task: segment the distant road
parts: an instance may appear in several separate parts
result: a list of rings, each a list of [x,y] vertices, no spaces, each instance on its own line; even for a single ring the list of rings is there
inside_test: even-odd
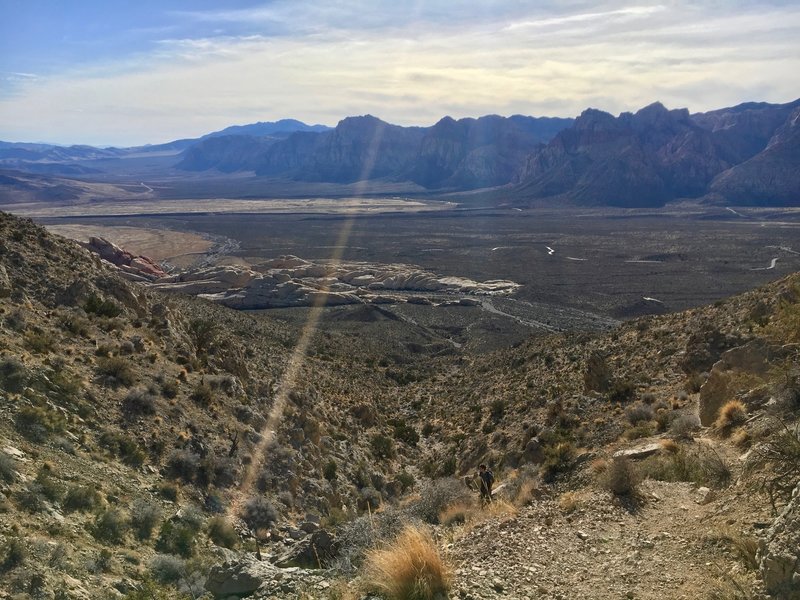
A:
[[[140,185],[144,187],[147,191],[147,192],[152,193],[154,192],[154,189],[142,182],[140,182]]]

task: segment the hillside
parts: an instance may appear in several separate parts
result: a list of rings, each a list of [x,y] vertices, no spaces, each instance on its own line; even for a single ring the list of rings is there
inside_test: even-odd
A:
[[[159,293],[121,279],[116,270],[79,246],[52,235],[28,221],[0,215],[0,511],[0,588],[17,597],[96,598],[108,594],[130,598],[227,596],[333,598],[362,597],[379,582],[368,552],[375,543],[388,543],[406,523],[429,527],[454,574],[453,595],[465,598],[568,597],[577,590],[586,598],[656,598],[666,590],[688,597],[737,598],[737,588],[791,599],[792,537],[799,529],[791,511],[770,529],[800,479],[796,432],[800,298],[797,275],[709,307],[628,322],[606,334],[560,334],[532,338],[510,349],[474,356],[369,338],[369,329],[340,328],[312,311],[303,331],[270,317],[233,311],[193,298]],[[498,502],[483,511],[459,477],[472,473],[479,462],[489,463],[498,478]],[[649,446],[627,460],[613,458],[615,451]],[[259,548],[266,561],[252,558]]]

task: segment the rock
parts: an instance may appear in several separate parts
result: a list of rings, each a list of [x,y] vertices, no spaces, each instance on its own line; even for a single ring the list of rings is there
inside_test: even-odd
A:
[[[695,501],[697,504],[704,505],[708,504],[713,501],[716,497],[716,493],[707,487],[701,487],[696,490],[695,496]]]
[[[589,357],[584,375],[584,387],[585,393],[596,392],[605,392],[609,390],[613,378],[605,356],[598,352],[593,352]]]
[[[765,340],[756,339],[742,346],[734,348],[723,353],[719,361],[714,364],[709,377],[700,389],[699,412],[700,421],[703,426],[711,426],[715,421],[722,406],[738,394],[747,391],[737,388],[735,382],[737,372],[743,372],[761,376],[767,373],[773,360],[782,354],[780,348],[769,345]]]
[[[130,275],[138,276],[150,281],[154,281],[167,275],[156,262],[146,256],[135,256],[102,237],[90,237],[88,242],[80,242],[80,244],[106,261],[118,267]]]
[[[526,444],[523,453],[523,459],[534,464],[541,464],[544,460],[544,454],[542,444],[538,437],[532,437]]]
[[[657,453],[661,450],[661,443],[652,443],[646,445],[618,451],[613,454],[613,458],[618,458],[623,457],[634,460],[642,459]]]
[[[757,555],[760,573],[767,591],[775,597],[787,600],[800,600],[800,483],[795,488],[790,502],[765,533]]]
[[[338,554],[339,545],[326,530],[319,529],[295,545],[284,554],[276,559],[275,564],[280,567],[296,567],[316,569],[321,567]]]
[[[206,590],[216,598],[227,598],[231,596],[247,596],[253,594],[264,583],[272,580],[281,571],[270,562],[260,561],[248,557],[241,559],[227,561],[210,569],[205,585]]]

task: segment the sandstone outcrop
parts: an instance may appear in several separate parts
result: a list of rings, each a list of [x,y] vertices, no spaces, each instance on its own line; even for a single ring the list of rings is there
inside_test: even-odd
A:
[[[118,267],[126,278],[136,281],[154,281],[167,275],[165,271],[153,260],[144,256],[136,256],[101,237],[90,237],[88,242],[81,242],[81,245],[98,255],[104,260]]]
[[[193,270],[177,275],[163,277],[155,282],[154,288],[168,291],[176,291],[199,296],[235,309],[257,309],[323,305],[330,306],[369,303],[380,304],[406,302],[413,303],[432,303],[433,301],[419,293],[473,296],[507,294],[514,292],[520,285],[510,281],[496,280],[480,282],[458,277],[444,277],[412,266],[399,264],[337,263],[314,263],[289,255],[269,260],[252,268],[221,266]],[[464,305],[472,305],[473,301],[465,301]]]

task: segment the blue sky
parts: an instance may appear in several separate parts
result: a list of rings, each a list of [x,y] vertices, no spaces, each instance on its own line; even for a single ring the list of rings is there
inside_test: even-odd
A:
[[[230,125],[290,117],[332,125],[345,116],[370,113],[397,124],[431,124],[443,116],[478,116],[486,113],[574,116],[589,106],[617,113],[657,101],[698,112],[751,100],[785,102],[800,96],[800,2],[729,0],[641,2],[564,0],[481,2],[463,0],[398,2],[353,0],[314,2],[306,0],[240,1],[180,0],[0,0],[0,140],[130,145],[195,136]]]

